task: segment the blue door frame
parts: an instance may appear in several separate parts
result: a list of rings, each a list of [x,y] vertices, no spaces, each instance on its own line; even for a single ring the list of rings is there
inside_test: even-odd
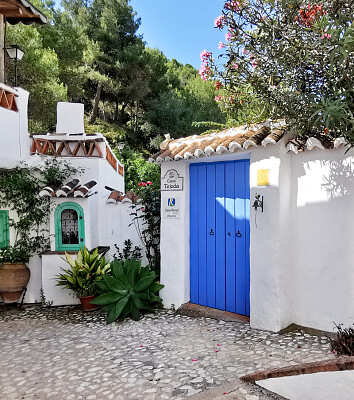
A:
[[[250,232],[249,221],[250,199],[249,172],[249,159],[230,162],[202,163],[190,164],[190,278],[191,302],[202,305],[248,316],[250,315],[250,302],[249,298],[250,286],[249,240]]]

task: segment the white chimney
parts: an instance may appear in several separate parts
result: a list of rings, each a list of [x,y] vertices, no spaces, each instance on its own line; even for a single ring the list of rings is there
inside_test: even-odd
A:
[[[57,105],[57,117],[56,134],[84,134],[84,105],[80,103],[58,102]]]

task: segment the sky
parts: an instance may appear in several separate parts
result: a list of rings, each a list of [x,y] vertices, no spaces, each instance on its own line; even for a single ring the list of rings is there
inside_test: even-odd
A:
[[[200,52],[205,49],[216,54],[220,54],[217,47],[220,41],[225,41],[225,32],[220,31],[214,27],[214,19],[221,14],[225,0],[179,0],[175,1],[157,0],[132,0],[131,5],[141,19],[141,24],[138,33],[143,34],[143,38],[149,47],[157,48],[163,52],[168,59],[174,58],[178,61],[184,64],[188,63],[199,69],[201,64],[200,57]]]
[[[200,57],[200,52],[204,50],[212,51],[214,56],[220,55],[222,51],[218,50],[218,43],[221,41],[225,42],[225,31],[214,28],[214,21],[221,13],[225,0],[177,0],[173,1],[159,0],[131,0],[130,4],[137,13],[137,17],[141,17],[141,25],[137,33],[143,35],[143,40],[147,43],[148,47],[156,48],[163,52],[168,59],[174,59],[183,64],[190,64],[199,70],[201,64]],[[58,6],[61,0],[54,0]]]

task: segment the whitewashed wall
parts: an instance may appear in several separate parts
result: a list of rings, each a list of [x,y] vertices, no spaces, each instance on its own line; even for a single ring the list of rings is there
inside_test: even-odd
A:
[[[74,297],[71,291],[62,287],[56,286],[57,283],[55,277],[62,272],[61,268],[68,269],[69,267],[65,259],[65,254],[43,254],[41,257],[42,272],[41,281],[41,286],[43,290],[43,294],[46,302],[51,302],[53,306],[64,305],[74,305],[80,302],[78,298]],[[75,255],[71,254],[72,259],[76,259]]]
[[[252,149],[248,152],[242,152],[190,161],[166,162],[161,164],[162,177],[168,169],[175,169],[185,180],[184,192],[162,192],[162,201],[167,197],[179,197],[181,201],[181,219],[161,219],[161,281],[165,286],[161,293],[165,306],[169,308],[173,304],[177,307],[190,300],[189,261],[189,168],[190,162],[214,162],[250,158],[250,176],[251,206],[257,192],[264,197],[264,212],[251,210],[250,215],[250,272],[251,286],[250,293],[251,309],[250,318],[252,327],[274,331],[278,331],[293,323],[332,332],[333,322],[343,322],[348,326],[354,322],[354,247],[352,243],[354,239],[354,157],[352,153],[344,154],[345,149],[306,151],[300,154],[288,153],[285,146],[287,138],[283,138],[277,146]],[[258,169],[269,169],[269,186],[257,186],[257,173]]]
[[[94,194],[88,198],[51,198],[51,208],[49,225],[50,245],[51,251],[55,253],[55,234],[54,213],[57,206],[64,202],[75,202],[83,207],[85,226],[85,244],[89,249],[99,246],[111,246],[107,257],[111,258],[116,251],[114,244],[118,244],[122,248],[124,240],[130,239],[134,245],[142,246],[134,226],[129,226],[132,221],[130,203],[117,204],[106,204],[110,192],[105,185],[125,193],[124,178],[106,161],[106,143],[101,141],[100,146],[103,154],[103,158],[72,157],[63,159],[72,166],[84,170],[83,174],[75,176],[84,184],[94,179],[98,184],[91,189]],[[4,145],[0,150],[0,168],[12,168],[20,161],[25,161],[29,166],[36,167],[43,166],[48,157],[39,155],[30,156],[30,150],[31,140],[28,133],[28,121],[27,114],[28,92],[19,88],[13,89],[6,86],[6,89],[18,94],[17,100],[18,112],[10,111],[0,107],[0,139]],[[53,301],[54,305],[67,304],[75,304],[77,300],[62,293],[62,289],[55,286],[55,278],[61,267],[66,265],[62,258],[63,254],[51,254],[32,257],[28,265],[31,271],[31,275],[24,301],[29,304],[41,299],[40,291],[42,287],[49,302]],[[83,109],[78,117],[75,113],[68,116],[59,113],[60,121],[66,123],[60,125],[60,130],[67,131],[75,125],[77,131],[82,131],[78,123],[79,118],[83,124]],[[10,244],[13,244],[14,232],[10,229]],[[10,212],[10,218],[17,218],[14,212]],[[145,256],[142,263],[147,264]],[[62,139],[71,139],[67,135]],[[47,139],[47,135],[42,136]]]
[[[29,93],[21,88],[14,89],[0,83],[0,85],[8,91],[10,91],[17,95],[16,100],[18,108],[18,112],[13,111],[0,107],[0,138],[2,150],[0,153],[0,167],[5,168],[12,168],[17,162],[21,161],[29,155],[30,141],[28,130],[27,106]]]
[[[354,149],[345,154],[345,148],[329,150],[314,149],[292,156],[292,172],[291,181],[292,185],[291,208],[291,273],[288,280],[288,289],[291,294],[291,314],[295,323],[329,331],[333,330],[334,326],[333,321],[337,323],[341,322],[348,326],[354,324],[354,183]]]

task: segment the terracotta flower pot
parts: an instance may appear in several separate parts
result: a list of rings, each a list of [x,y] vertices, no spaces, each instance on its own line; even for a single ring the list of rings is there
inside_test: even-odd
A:
[[[92,311],[97,309],[100,307],[97,305],[89,303],[96,298],[95,297],[94,295],[90,295],[92,296],[80,297],[79,297],[83,311]]]
[[[0,267],[0,294],[2,298],[5,303],[11,303],[16,302],[20,299],[23,292],[27,285],[30,278],[30,271],[28,267],[23,263],[10,263],[4,262]]]

